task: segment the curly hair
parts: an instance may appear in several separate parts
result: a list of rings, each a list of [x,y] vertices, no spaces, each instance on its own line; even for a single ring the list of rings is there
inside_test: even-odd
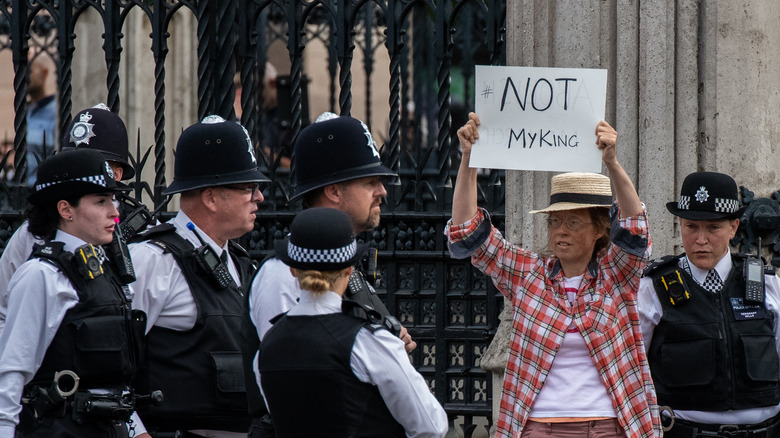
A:
[[[32,235],[45,241],[53,239],[62,219],[59,214],[57,204],[60,201],[55,201],[38,206],[29,205],[25,211],[25,215],[28,221],[28,229]],[[63,199],[74,207],[78,207],[81,197],[73,199]]]

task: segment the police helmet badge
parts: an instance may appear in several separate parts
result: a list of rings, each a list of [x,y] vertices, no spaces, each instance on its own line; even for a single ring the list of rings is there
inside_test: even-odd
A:
[[[695,195],[695,199],[699,202],[702,203],[706,201],[709,197],[708,191],[707,190],[705,186],[701,186],[698,190]]]
[[[81,144],[89,144],[89,139],[96,136],[93,131],[94,124],[89,123],[92,118],[88,111],[80,115],[79,121],[73,124],[70,133],[70,141],[77,147]]]
[[[364,134],[367,138],[367,146],[370,148],[372,153],[376,158],[380,158],[380,156],[375,142],[367,126],[364,122],[360,121],[360,124],[364,130]]]
[[[106,173],[110,178],[115,179],[115,176],[113,170],[107,161],[105,161],[104,164],[106,172]]]

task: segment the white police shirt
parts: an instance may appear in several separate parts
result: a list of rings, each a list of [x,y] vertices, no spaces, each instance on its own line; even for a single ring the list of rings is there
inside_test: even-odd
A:
[[[8,311],[5,329],[0,336],[0,437],[13,438],[15,425],[18,421],[18,415],[21,410],[20,400],[24,385],[30,382],[43,361],[47,349],[54,337],[67,311],[75,306],[79,301],[77,293],[67,276],[51,263],[36,258],[23,263],[11,278],[8,287]],[[87,242],[58,229],[54,241],[64,242],[64,250],[72,252]],[[126,288],[127,299],[132,299],[132,288]],[[134,413],[133,422],[140,423]]]
[[[447,433],[448,427],[446,413],[431,392],[422,376],[411,365],[402,340],[386,330],[378,330],[373,333],[365,328],[360,328],[352,348],[350,365],[353,373],[362,382],[376,385],[392,416],[404,427],[407,437],[427,438],[442,437]],[[334,292],[316,294],[302,289],[299,302],[287,314],[292,316],[309,315],[320,315],[341,313],[342,297]]]
[[[43,241],[34,237],[29,231],[27,220],[12,234],[0,258],[0,333],[2,333],[5,324],[8,306],[8,285],[15,271],[28,260],[35,243],[41,244]]]
[[[780,412],[780,405],[737,410],[721,411],[705,411],[675,410],[674,414],[678,418],[690,421],[708,424],[757,424],[774,416]],[[637,301],[641,327],[646,351],[649,349],[654,330],[661,318],[663,313],[662,307],[650,278],[642,278],[639,285]],[[776,275],[765,275],[765,302],[768,310],[774,314],[774,328],[776,348],[780,357],[780,282]],[[723,258],[716,264],[715,269],[720,277],[725,281],[733,266],[730,249]],[[696,267],[686,256],[678,261],[681,269],[687,261],[690,268],[692,276],[701,286],[704,282],[708,271]]]

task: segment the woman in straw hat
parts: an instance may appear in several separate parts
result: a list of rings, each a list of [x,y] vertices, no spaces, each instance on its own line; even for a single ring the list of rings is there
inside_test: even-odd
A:
[[[275,242],[276,256],[286,264],[299,283],[302,291],[299,303],[273,325],[262,340],[258,361],[263,395],[273,419],[277,438],[320,437],[334,438],[345,437],[443,437],[447,431],[447,416],[420,374],[410,364],[402,341],[379,323],[355,317],[346,306],[342,312],[342,296],[346,290],[353,267],[367,249],[365,244],[356,242],[351,219],[344,211],[328,208],[311,208],[298,213],[291,225],[289,237]]]
[[[612,202],[610,179],[603,175],[586,173],[566,173],[552,177],[550,206],[531,213],[545,213],[549,236],[547,245],[552,255],[544,256],[518,247],[505,239],[491,223],[487,211],[477,208],[477,170],[468,166],[472,145],[478,137],[479,117],[471,112],[468,122],[457,131],[463,154],[454,193],[452,218],[447,229],[451,255],[456,258],[470,257],[473,265],[490,277],[512,306],[513,314],[511,341],[497,428],[499,437],[532,437],[539,433],[557,436],[600,437],[651,436],[660,434],[656,403],[638,323],[636,293],[641,273],[651,250],[645,212],[631,181],[617,160],[616,151],[617,132],[603,120],[596,127],[597,143],[615,191],[616,202]]]
[[[13,437],[16,424],[16,437],[128,437],[128,420],[133,412],[134,401],[129,383],[134,372],[145,325],[145,315],[130,310],[130,290],[114,271],[100,246],[112,242],[118,212],[112,200],[119,189],[110,166],[97,150],[62,151],[41,163],[33,193],[28,198],[29,231],[45,242],[34,247],[32,255],[13,275],[8,285],[9,302],[7,323],[0,337],[0,437]]]

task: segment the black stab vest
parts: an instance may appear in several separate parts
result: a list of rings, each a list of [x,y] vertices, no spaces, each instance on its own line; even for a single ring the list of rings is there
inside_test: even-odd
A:
[[[102,388],[128,388],[143,350],[143,337],[146,321],[144,312],[132,310],[120,281],[115,275],[109,263],[102,263],[104,274],[89,280],[78,270],[74,254],[64,250],[63,242],[48,242],[42,245],[35,244],[31,258],[40,258],[54,265],[66,275],[78,294],[79,302],[67,311],[45,355],[41,365],[30,383],[26,387],[27,391],[34,386],[49,387],[57,371],[72,370],[79,376],[79,389]]]
[[[351,351],[359,329],[367,325],[365,320],[343,314],[329,314],[314,316],[284,316],[276,322],[263,339],[260,349],[259,369],[262,377],[262,386],[272,414],[277,438],[321,437],[334,438],[360,437],[364,438],[405,437],[404,429],[392,416],[375,386],[359,381],[354,375],[350,367]]]
[[[732,255],[733,267],[720,292],[715,294],[705,290],[683,269],[678,269],[688,286],[691,299],[673,306],[664,291],[656,290],[663,308],[663,315],[654,332],[650,345],[648,357],[659,403],[677,409],[707,411],[720,411],[777,405],[780,400],[780,368],[773,329],[774,317],[763,303],[745,303],[744,257]],[[663,269],[658,269],[647,276],[655,280]],[[736,319],[756,311],[757,318]],[[739,311],[746,304],[751,307]]]
[[[248,397],[260,398],[254,376],[250,376],[251,368],[244,369],[244,344],[252,341],[247,325],[249,320],[247,298],[255,266],[243,250],[231,242],[231,255],[239,271],[243,286],[232,285],[222,290],[201,267],[193,255],[195,249],[191,243],[177,234],[172,224],[162,224],[142,234],[139,240],[148,240],[173,255],[187,282],[197,308],[196,322],[192,330],[180,331],[154,326],[147,334],[147,359],[137,381],[137,386],[145,393],[155,390],[162,390],[165,401],[161,407],[141,407],[139,413],[145,424],[161,431],[204,429],[244,432],[248,430],[250,418]]]

